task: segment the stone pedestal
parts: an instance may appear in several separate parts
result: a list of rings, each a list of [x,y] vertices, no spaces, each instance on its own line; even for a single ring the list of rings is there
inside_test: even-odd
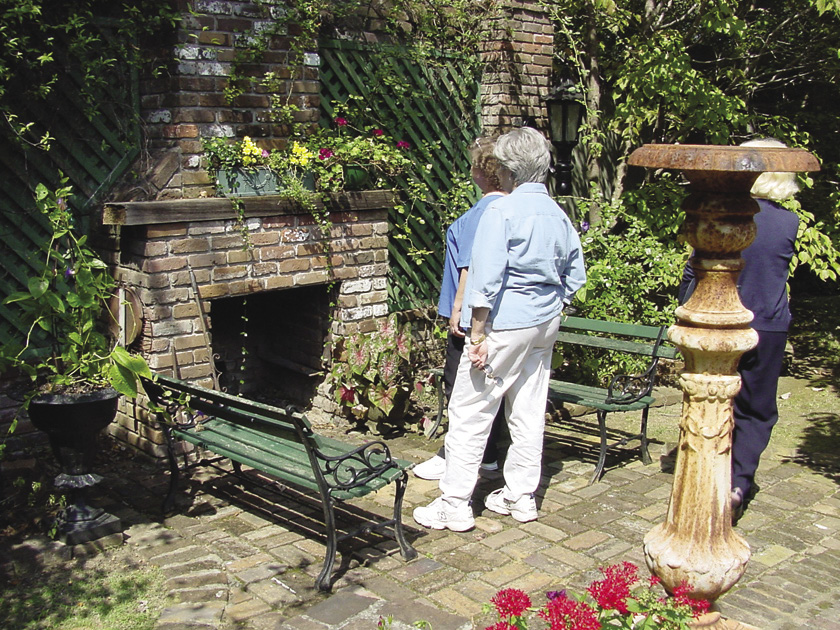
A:
[[[759,208],[748,192],[761,171],[786,172],[819,170],[817,160],[806,151],[797,149],[690,145],[646,145],[630,155],[630,165],[682,170],[689,182],[691,193],[682,206],[686,213],[684,232],[695,253],[691,261],[697,277],[697,286],[690,299],[676,310],[677,323],[669,331],[669,339],[681,350],[686,366],[680,377],[683,399],[677,462],[666,521],[653,528],[643,540],[647,564],[670,592],[684,580],[692,586],[691,596],[713,601],[731,588],[743,575],[750,555],[749,545],[732,529],[730,500],[731,482],[730,454],[733,424],[732,401],[741,386],[737,366],[742,354],[756,345],[758,336],[749,326],[753,314],[740,303],[736,285],[743,262],[740,255],[756,236],[753,216]],[[701,621],[710,627],[723,627],[718,612]]]

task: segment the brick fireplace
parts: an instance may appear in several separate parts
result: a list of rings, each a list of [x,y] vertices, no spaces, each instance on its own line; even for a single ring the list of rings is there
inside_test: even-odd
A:
[[[324,382],[332,336],[373,330],[379,318],[387,316],[388,208],[393,204],[392,194],[382,191],[334,194],[325,208],[331,224],[327,235],[310,212],[278,197],[242,197],[239,222],[229,200],[212,198],[115,203],[106,206],[102,223],[109,228],[109,257],[126,298],[119,317],[136,320],[137,336],[129,345],[145,357],[152,369],[209,387],[218,386],[231,392],[301,405],[317,417],[337,411]],[[125,403],[110,431],[119,439],[157,457],[164,456],[163,436],[151,426],[143,399]],[[246,247],[243,225],[250,245]]]

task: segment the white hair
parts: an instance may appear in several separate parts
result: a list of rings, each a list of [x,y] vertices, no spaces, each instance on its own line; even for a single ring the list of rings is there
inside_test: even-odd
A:
[[[751,188],[751,194],[756,197],[778,201],[793,197],[800,189],[794,172],[763,172],[757,179]],[[742,143],[741,146],[750,147],[787,148],[785,144],[773,138],[765,138],[761,139],[751,140]]]
[[[549,169],[551,157],[548,140],[538,131],[529,127],[522,127],[513,130],[499,137],[494,148],[494,155],[501,165],[511,171],[516,185],[528,182],[544,183]]]

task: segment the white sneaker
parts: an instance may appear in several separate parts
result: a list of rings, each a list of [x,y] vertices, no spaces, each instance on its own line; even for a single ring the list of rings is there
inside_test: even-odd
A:
[[[445,458],[436,455],[431,458],[419,464],[412,469],[415,476],[422,479],[431,480],[441,480],[444,474],[446,467],[446,462]]]
[[[516,501],[510,501],[504,497],[504,489],[502,488],[491,493],[485,497],[485,506],[490,510],[499,514],[512,516],[516,520],[523,523],[532,521],[538,519],[538,513],[533,495],[525,495],[521,497]]]
[[[425,527],[438,530],[447,529],[457,532],[461,532],[469,530],[475,526],[475,522],[471,507],[466,503],[460,508],[454,510],[445,504],[442,497],[439,497],[427,506],[416,508],[413,512],[413,518],[419,524]]]

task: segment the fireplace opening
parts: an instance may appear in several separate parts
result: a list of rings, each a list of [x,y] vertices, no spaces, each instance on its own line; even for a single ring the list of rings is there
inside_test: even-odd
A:
[[[328,357],[327,339],[329,330],[331,295],[327,284],[275,291],[268,291],[241,297],[220,298],[211,301],[210,320],[213,358],[222,390],[278,405],[294,404],[303,407],[309,406],[319,384],[323,381],[325,361]]]

